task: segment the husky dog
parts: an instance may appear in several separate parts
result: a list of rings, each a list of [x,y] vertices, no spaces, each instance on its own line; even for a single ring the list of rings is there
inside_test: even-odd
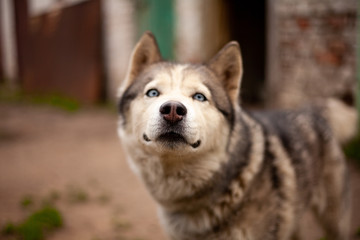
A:
[[[128,156],[131,168],[140,177],[159,207],[160,219],[169,238],[175,240],[250,240],[290,239],[297,236],[299,229],[298,225],[303,212],[312,208],[325,230],[328,239],[349,239],[350,203],[347,168],[338,141],[344,141],[356,132],[356,111],[337,100],[328,100],[310,107],[295,111],[250,112],[243,110],[239,104],[239,91],[243,69],[239,45],[235,42],[230,42],[214,57],[205,64],[182,64],[163,61],[154,36],[149,32],[145,32],[133,51],[127,75],[119,91],[119,134]]]

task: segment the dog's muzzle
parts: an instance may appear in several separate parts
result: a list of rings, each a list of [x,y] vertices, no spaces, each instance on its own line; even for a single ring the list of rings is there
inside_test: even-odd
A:
[[[160,106],[159,111],[162,118],[164,120],[162,124],[162,128],[160,133],[155,140],[173,149],[177,144],[187,144],[194,148],[198,148],[201,142],[200,139],[194,143],[189,143],[184,135],[184,128],[183,123],[187,113],[187,108],[181,103],[177,101],[167,101]],[[151,140],[144,132],[143,138],[146,142],[150,142]]]

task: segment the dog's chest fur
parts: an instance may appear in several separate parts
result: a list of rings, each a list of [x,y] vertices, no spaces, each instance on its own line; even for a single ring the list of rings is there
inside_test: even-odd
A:
[[[319,180],[315,177],[320,175],[317,171],[321,170],[321,156],[327,148],[326,143],[330,143],[330,136],[323,117],[310,110],[296,113],[271,113],[267,114],[257,113],[250,115],[239,110],[227,150],[222,153],[213,152],[177,165],[172,163],[173,159],[169,155],[162,159],[144,155],[140,169],[144,181],[152,195],[160,204],[160,212],[166,229],[174,239],[285,239],[290,236],[295,226],[298,212],[303,210],[309,204]]]

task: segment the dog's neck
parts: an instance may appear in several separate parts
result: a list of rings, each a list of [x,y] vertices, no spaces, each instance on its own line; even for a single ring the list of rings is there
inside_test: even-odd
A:
[[[141,162],[140,174],[148,189],[157,202],[164,207],[171,209],[181,207],[185,204],[187,199],[197,198],[199,202],[203,198],[210,198],[215,199],[221,195],[217,192],[226,187],[231,188],[232,180],[236,178],[241,178],[242,186],[232,186],[235,188],[241,188],[233,191],[245,191],[246,186],[249,185],[255,172],[252,174],[247,173],[246,175],[242,173],[250,169],[250,173],[263,159],[249,159],[256,157],[247,154],[255,150],[262,151],[264,147],[262,138],[265,136],[254,129],[260,127],[249,116],[242,114],[242,119],[236,119],[236,123],[232,132],[237,133],[230,137],[230,141],[223,146],[226,149],[214,149],[204,154],[188,158],[171,155],[156,155],[149,158],[148,154],[144,153],[142,158],[138,156],[138,162]],[[243,141],[250,136],[253,137],[253,145],[245,145],[251,141]]]
[[[226,151],[215,151],[199,156],[191,161],[179,161],[179,159],[164,159],[160,157],[154,157],[149,159],[147,154],[144,154],[144,159],[140,174],[148,189],[160,206],[161,217],[167,219],[167,229],[178,229],[179,226],[184,234],[192,232],[193,233],[207,231],[227,216],[242,203],[244,194],[250,187],[263,159],[261,154],[249,154],[254,152],[258,153],[264,151],[264,135],[262,131],[259,131],[260,126],[252,119],[249,116],[242,114],[242,119],[238,119],[232,132],[237,133],[229,138],[230,140],[226,147]],[[174,216],[178,220],[174,221],[182,224],[174,226],[171,223]],[[178,165],[169,164],[169,160],[176,161]],[[208,222],[203,219],[210,219]]]
[[[140,174],[143,180],[151,194],[160,204],[171,205],[179,200],[193,196],[208,184],[216,173],[227,160],[228,156],[224,151],[217,151],[215,150],[196,157],[196,159],[185,159],[178,156],[170,156],[166,155],[162,156],[154,156],[150,158],[146,156],[140,169]]]

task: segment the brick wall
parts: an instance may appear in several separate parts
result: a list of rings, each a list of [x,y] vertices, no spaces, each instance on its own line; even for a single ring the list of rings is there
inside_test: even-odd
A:
[[[273,72],[268,80],[268,93],[269,105],[275,107],[290,107],[319,98],[334,96],[348,96],[350,92],[355,92],[356,80],[356,18],[357,0],[321,0],[317,1],[307,0],[277,0],[271,1],[273,5],[270,20],[271,42],[270,47],[275,48],[276,51],[270,49],[268,59],[269,71]]]

